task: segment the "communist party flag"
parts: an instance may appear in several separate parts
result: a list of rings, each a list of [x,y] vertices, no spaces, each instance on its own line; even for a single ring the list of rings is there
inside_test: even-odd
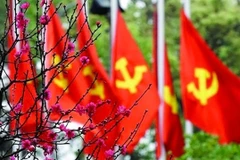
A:
[[[88,87],[97,73],[98,77],[89,93],[91,101],[96,101],[100,99],[103,100],[109,99],[113,102],[117,104],[118,99],[112,88],[107,74],[105,70],[98,57],[97,51],[95,46],[93,43],[93,39],[86,20],[84,12],[84,9],[80,9],[82,5],[80,1],[81,0],[77,0],[79,5],[79,15],[77,23],[77,29],[79,33],[78,38],[78,46],[80,50],[84,49],[85,51],[82,52],[82,56],[86,56],[89,57],[89,64],[83,70],[83,83]],[[102,148],[96,158],[102,159],[106,159],[105,156],[104,151],[106,151],[110,146],[112,150],[116,139],[120,135],[117,135],[118,130],[118,126],[114,120],[103,128],[101,128],[102,131],[107,130],[114,126],[108,134],[105,135],[109,138],[105,142],[107,146],[104,148]],[[98,110],[94,118],[96,124],[102,121],[107,117],[113,118],[116,112],[116,110],[112,103],[111,104],[107,104],[103,107]],[[85,150],[85,153],[91,153],[93,146],[89,150]],[[89,137],[87,134],[85,139],[92,139],[91,134]],[[98,28],[98,23],[97,26]],[[86,47],[87,44],[87,49]]]
[[[171,151],[173,155],[173,156],[178,157],[182,155],[184,151],[184,138],[178,110],[177,100],[176,96],[174,92],[172,79],[171,75],[169,61],[168,63],[167,53],[165,52],[165,64],[164,70],[165,68],[164,83],[164,115],[163,134],[163,138],[165,147],[167,151]]]
[[[11,134],[16,134],[20,131],[23,139],[33,137],[38,139],[40,144],[47,142],[51,142],[47,139],[48,132],[45,127],[46,123],[41,120],[41,108],[37,100],[36,100],[38,96],[36,91],[37,87],[34,78],[36,74],[35,68],[31,58],[30,46],[26,40],[21,41],[16,43],[16,36],[14,30],[15,26],[14,25],[14,18],[12,14],[13,8],[12,1],[10,1],[9,20],[9,26],[8,41],[8,47],[9,51],[8,56],[8,63],[10,82],[11,84],[9,88],[9,99],[11,104],[10,119],[10,130]],[[19,29],[19,39],[24,39],[23,30]]]
[[[108,118],[112,118],[115,113],[115,108],[113,104],[115,101],[115,95],[113,92],[106,74],[103,67],[99,61],[96,51],[91,38],[90,32],[83,13],[84,9],[78,11],[78,17],[77,21],[78,25],[77,29],[78,37],[77,36],[79,53],[81,53],[80,58],[85,56],[89,58],[89,63],[83,66],[79,58],[69,59],[73,62],[55,77],[49,87],[49,88],[54,96],[49,102],[49,106],[56,104],[58,102],[64,111],[75,108],[77,104],[86,105],[92,102],[100,105],[105,104],[100,107],[98,107],[92,118],[95,125]],[[47,33],[53,32],[58,34],[47,34],[47,38],[46,45],[47,51],[50,51],[47,58],[47,66],[50,67],[51,65],[64,59],[62,56],[66,49],[65,45],[69,40],[64,35],[66,34],[62,28],[60,20],[56,13],[54,14],[55,10],[52,4],[48,14],[53,16],[47,26]],[[98,146],[93,144],[84,150],[85,153],[91,153],[95,150],[94,157],[100,158],[104,155],[104,151],[112,147],[115,139],[115,135],[117,127],[110,128],[114,125],[118,126],[112,121],[98,128],[96,132],[91,132],[85,135],[85,142],[89,143],[96,141],[96,138],[104,134],[106,147],[100,147],[99,151],[94,148]],[[73,110],[68,116],[63,117],[63,119],[67,119],[71,116],[73,121],[81,123],[87,123],[88,118],[85,114],[81,115]],[[47,81],[50,81],[54,74],[56,69],[49,72],[47,76]],[[52,116],[53,120],[57,120],[61,115],[56,114]],[[108,99],[112,101],[111,104],[105,103]],[[105,130],[111,132],[102,133]],[[72,52],[70,56],[76,54]],[[94,135],[97,131],[98,136]],[[81,8],[82,4],[77,7]],[[58,100],[57,96],[61,96]]]
[[[178,104],[176,96],[174,92],[172,81],[171,73],[170,70],[170,66],[168,60],[166,50],[165,52],[164,75],[164,86],[163,90],[164,96],[164,101],[163,108],[164,106],[163,123],[163,127],[162,132],[159,127],[160,119],[159,121],[159,116],[157,116],[156,120],[156,139],[159,145],[159,142],[160,144],[159,135],[163,133],[163,141],[166,151],[169,152],[169,150],[174,157],[178,157],[182,155],[184,151],[184,139],[183,132],[178,111]],[[160,145],[156,149],[156,153],[157,157],[160,157],[161,153],[160,152]]]
[[[145,110],[149,110],[148,111],[143,121],[138,129],[136,134],[129,145],[127,151],[131,153],[141,137],[145,134],[145,132],[150,126],[157,113],[158,108],[160,100],[158,94],[157,89],[154,83],[152,75],[144,58],[141,52],[129,31],[119,10],[117,14],[116,34],[114,42],[113,51],[113,67],[112,72],[114,89],[122,100],[121,102],[125,107],[130,108],[149,86],[149,84],[152,84],[151,88],[147,92],[141,99],[136,106],[132,108],[131,113],[129,117],[125,117],[121,123],[121,127],[125,129],[124,130],[121,138],[120,139],[120,143],[123,143],[127,140],[129,140],[129,137],[143,117]]]
[[[159,125],[160,121],[159,112],[156,119],[156,138],[157,144],[158,144],[162,143],[160,141],[159,135],[163,134],[163,141],[165,149],[168,153],[170,150],[171,154],[175,157],[178,157],[182,155],[184,151],[184,139],[183,132],[178,111],[178,105],[176,95],[174,94],[174,90],[173,86],[171,73],[170,69],[170,65],[168,59],[166,46],[165,44],[164,63],[164,79],[163,98],[164,102],[163,105],[164,109],[163,120],[163,128],[161,129],[160,130]],[[154,16],[153,37],[154,46],[153,51],[153,73],[155,77],[156,85],[158,82],[158,78],[162,78],[157,76],[158,65],[162,65],[157,63],[157,56],[158,58],[157,49],[157,12],[154,12]],[[157,158],[159,158],[161,154],[161,146],[159,145],[156,149],[156,154]]]
[[[80,103],[80,100],[85,92],[80,89],[85,88],[79,78],[81,65],[80,59],[69,58],[63,62],[63,56],[66,52],[69,41],[70,42],[68,38],[66,33],[62,27],[62,24],[54,7],[53,4],[50,4],[50,7],[47,13],[51,18],[46,27],[46,32],[45,51],[47,52],[46,57],[46,68],[52,68],[46,75],[46,85],[49,85],[48,89],[51,91],[52,97],[48,102],[48,106],[50,107],[56,104],[60,104],[62,111],[67,111],[73,109]],[[75,122],[85,123],[87,120],[87,116],[83,115],[80,116],[78,112],[71,112],[71,115],[62,116],[62,115],[56,112],[51,113],[51,120],[58,120],[59,118],[68,119],[72,116]],[[53,68],[55,66],[59,65],[60,63],[62,67],[58,68],[57,67]],[[67,54],[70,56],[75,54],[71,52]],[[69,64],[72,60],[73,62]]]
[[[230,71],[217,57],[200,36],[189,19],[185,16],[183,11],[181,11],[181,36],[180,59],[180,67],[181,89],[184,108],[184,114],[185,118],[191,121],[195,125],[208,133],[218,135],[221,143],[236,142],[240,143],[240,115],[239,117],[240,109],[240,100],[239,96],[240,86],[240,79],[232,73]]]

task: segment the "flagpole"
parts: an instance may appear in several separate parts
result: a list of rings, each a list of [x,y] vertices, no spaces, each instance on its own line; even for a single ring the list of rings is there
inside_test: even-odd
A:
[[[184,12],[187,17],[190,18],[190,0],[181,0],[181,1],[183,5]],[[185,123],[185,131],[187,135],[192,135],[193,133],[193,127],[192,123],[188,120],[186,120]],[[188,141],[186,144],[188,145]]]
[[[12,0],[12,2],[13,8],[16,6],[16,14],[14,9],[12,10],[12,14],[13,16],[12,17],[14,22],[15,20],[15,15],[20,12],[20,7],[19,0]],[[15,37],[14,38],[18,37],[17,36],[18,34],[18,36],[20,39],[23,38],[20,34],[20,30],[15,26],[13,27],[14,29],[13,29]],[[20,42],[17,42],[16,45],[16,50],[19,51],[20,49]],[[16,28],[17,30],[17,34],[16,36],[15,34],[15,30]]]
[[[182,0],[183,5],[184,9],[184,12],[187,17],[190,18],[190,0]]]
[[[110,35],[110,47],[111,45],[110,52],[110,63],[111,61],[110,66],[110,79],[112,79],[112,75],[111,75],[112,73],[114,64],[113,63],[113,55],[112,57],[113,53],[112,54],[113,50],[113,47],[115,35],[116,29],[116,24],[118,5],[118,0],[111,0],[110,3],[110,29],[111,27],[110,32],[111,30]]]
[[[165,160],[166,158],[166,152],[164,147],[163,138],[163,132],[164,108],[164,100],[163,102],[164,96],[163,92],[164,84],[164,53],[165,35],[165,30],[164,25],[165,17],[164,0],[158,0],[157,3],[157,47],[157,68],[158,89],[159,95],[160,95],[162,100],[161,100],[158,113],[159,120],[159,127],[160,131],[159,132],[160,134],[158,135],[160,140],[160,142],[159,146],[161,150],[161,155],[159,158],[159,160]]]

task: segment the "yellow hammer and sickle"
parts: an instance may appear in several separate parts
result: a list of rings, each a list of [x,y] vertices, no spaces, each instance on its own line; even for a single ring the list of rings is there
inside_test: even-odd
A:
[[[29,84],[29,85],[33,83],[33,80],[29,80],[28,82],[27,80],[27,84]]]
[[[170,88],[169,86],[164,86],[164,102],[170,106],[172,110],[173,115],[174,114],[177,114],[178,112],[178,108],[176,95],[171,93]]]
[[[194,70],[194,74],[195,76],[198,80],[198,89],[196,86],[193,81],[187,85],[187,91],[191,93],[195,96],[195,98],[199,100],[201,105],[205,106],[207,103],[208,99],[214,96],[217,92],[219,88],[219,85],[217,76],[215,72],[212,73],[212,82],[209,88],[207,88],[207,79],[211,78],[210,77],[210,75],[209,71],[203,68],[197,68]]]
[[[60,68],[59,71],[60,72],[57,77],[53,79],[53,82],[59,87],[64,90],[68,87],[69,81],[68,83],[68,79],[65,78],[63,74],[63,72]],[[61,60],[60,56],[58,55],[56,55],[53,59],[53,64],[54,66],[58,64]],[[69,70],[70,68],[71,70],[71,65],[70,65],[65,68]],[[68,89],[65,91],[68,92]]]
[[[120,71],[122,75],[124,80],[116,80],[116,84],[117,88],[128,89],[130,93],[136,93],[137,91],[137,87],[138,85],[141,81],[143,77],[144,72],[146,72],[147,71],[147,67],[145,65],[137,66],[134,69],[134,73],[133,77],[131,77],[129,72],[127,68],[128,62],[126,58],[121,58],[116,62],[115,67],[115,69]]]
[[[104,90],[104,86],[103,82],[96,80],[93,85],[93,89],[92,87],[89,92],[92,95],[98,96],[101,97],[99,98],[103,100],[105,99]],[[86,76],[90,76],[92,79],[93,81],[95,76],[96,75],[94,75],[92,66],[89,65],[87,66],[83,69],[83,75]]]

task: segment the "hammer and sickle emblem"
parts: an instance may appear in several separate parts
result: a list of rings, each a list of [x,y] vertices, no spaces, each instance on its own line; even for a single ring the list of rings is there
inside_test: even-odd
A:
[[[191,93],[195,96],[195,98],[199,100],[201,105],[207,105],[207,103],[208,99],[214,96],[217,92],[219,88],[219,85],[217,76],[215,72],[212,73],[212,82],[209,88],[207,88],[207,79],[211,78],[210,77],[210,72],[203,68],[196,68],[194,72],[195,77],[198,79],[198,89],[196,86],[193,81],[187,85],[187,91]]]
[[[59,73],[57,77],[53,79],[53,82],[59,87],[64,90],[68,87],[69,81],[68,83],[68,79],[65,78],[63,74],[63,70],[61,69],[59,69]],[[61,60],[60,56],[58,55],[56,55],[53,60],[53,64],[54,66],[58,64]],[[70,65],[65,68],[68,70],[71,68],[71,65]],[[68,92],[68,89],[65,91]]]
[[[105,99],[104,90],[104,86],[103,82],[96,80],[93,85],[93,89],[92,87],[89,92],[92,95],[98,96],[101,97],[99,98],[103,100]],[[93,81],[95,76],[96,75],[94,75],[92,66],[89,65],[87,66],[83,69],[83,75],[86,76],[90,76],[92,79]]]
[[[135,66],[134,70],[134,74],[132,78],[127,68],[128,62],[126,58],[121,58],[116,62],[115,67],[115,69],[120,71],[122,75],[124,80],[118,80],[117,78],[115,85],[116,83],[117,88],[128,89],[130,93],[136,93],[137,91],[137,87],[138,85],[141,81],[143,77],[144,72],[148,71],[147,70],[147,67],[144,65],[139,66]]]
[[[172,94],[169,86],[164,86],[164,102],[170,106],[172,110],[173,115],[174,114],[177,114],[178,112],[177,99],[175,94]]]
[[[27,83],[28,85],[33,84],[33,80],[29,80],[31,81],[27,81]]]

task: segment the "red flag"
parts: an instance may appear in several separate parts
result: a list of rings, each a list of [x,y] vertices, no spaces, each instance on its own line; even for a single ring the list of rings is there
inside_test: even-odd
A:
[[[83,10],[81,10],[78,19],[78,46],[81,54],[79,59],[75,58],[74,54],[79,54],[72,52],[68,54],[73,57],[67,60],[73,62],[53,79],[53,83],[48,87],[55,96],[49,101],[49,106],[59,103],[64,111],[74,109],[69,115],[63,117],[63,119],[67,119],[71,116],[73,121],[81,123],[86,123],[89,117],[88,118],[85,114],[81,115],[75,111],[77,105],[81,105],[85,106],[92,102],[97,105],[97,109],[92,118],[95,125],[99,123],[108,118],[112,118],[115,114],[115,109],[113,103],[108,104],[107,101],[109,99],[114,102],[116,99],[111,87],[105,71],[99,60],[89,32],[88,27],[83,14]],[[46,48],[49,52],[46,66],[49,67],[53,64],[53,61],[58,62],[65,58],[62,56],[66,51],[66,46],[69,42],[65,35],[65,32],[62,28],[60,20],[55,12],[53,5],[51,5],[48,14],[49,16],[54,15],[47,26],[48,33],[54,32],[58,33],[47,37]],[[104,155],[104,151],[113,147],[116,135],[117,126],[113,120],[112,122],[105,124],[101,127],[97,127],[96,132],[92,132],[85,135],[85,143],[95,143],[85,149],[85,153],[92,153],[94,157],[100,158]],[[106,147],[96,146],[98,137],[103,137]],[[57,69],[54,69],[47,74],[47,81],[49,82],[56,72]],[[62,114],[54,114],[53,120],[58,119]],[[87,62],[89,60],[89,64],[82,64],[82,61]],[[56,96],[62,96],[58,99]],[[116,127],[111,128],[114,124]],[[80,9],[83,5],[79,5]],[[50,50],[55,46],[54,50]],[[98,136],[94,134],[98,132]]]
[[[217,57],[201,37],[188,18],[185,16],[183,11],[181,11],[181,33],[180,64],[181,86],[184,108],[184,115],[186,119],[190,120],[193,124],[207,132],[213,134],[218,135],[221,143],[236,142],[240,142],[240,115],[239,117],[240,109],[240,97],[239,99],[240,83],[239,78],[232,73],[230,71]]]
[[[178,157],[182,155],[184,151],[184,138],[181,124],[179,115],[178,114],[178,108],[176,94],[175,96],[174,92],[171,73],[166,49],[165,47],[164,64],[164,90],[163,88],[164,94],[164,102],[163,107],[164,105],[163,124],[163,131],[160,130],[159,125],[160,121],[159,120],[159,116],[155,119],[157,120],[156,129],[156,139],[158,144],[160,144],[161,143],[159,137],[160,134],[163,134],[163,139],[165,148],[167,152],[171,152],[171,153],[174,157]],[[153,72],[155,76],[156,83],[157,85],[158,79],[162,77],[157,77],[157,72],[158,68],[157,59],[158,55],[157,54],[157,14],[158,13],[154,12],[154,26],[153,30],[154,36],[153,61]],[[160,146],[157,146],[156,150],[156,154],[157,158],[159,158],[161,154],[161,150]]]
[[[82,97],[86,90],[82,91],[83,86],[79,78],[80,73],[80,69],[82,66],[79,59],[69,58],[68,57],[68,61],[63,59],[64,53],[66,57],[69,54],[69,56],[75,54],[72,52],[70,53],[65,53],[67,52],[67,48],[70,43],[69,39],[67,39],[67,35],[63,28],[62,29],[62,24],[52,3],[48,11],[48,17],[52,17],[46,27],[47,32],[46,33],[46,40],[45,51],[47,52],[46,61],[46,69],[61,64],[62,68],[54,68],[47,72],[46,81],[46,85],[50,84],[48,88],[53,96],[48,102],[49,107],[50,107],[56,104],[59,104],[63,113],[70,110],[75,108],[79,104]],[[63,119],[68,119],[72,117],[74,121],[79,122],[84,124],[87,121],[88,117],[84,115],[84,114],[80,116],[78,112],[70,112],[72,113],[65,116],[59,112],[53,112],[50,117],[54,120],[58,120],[62,116]],[[68,64],[73,61],[70,65]]]
[[[82,80],[82,85],[89,86],[93,80],[93,77],[98,73],[98,77],[92,88],[89,93],[89,101],[98,101],[99,99],[104,100],[110,99],[113,102],[117,103],[117,98],[111,86],[110,87],[110,82],[107,74],[99,60],[95,45],[93,43],[93,39],[91,33],[92,33],[89,28],[84,13],[84,8],[81,9],[79,11],[80,14],[78,18],[78,29],[79,33],[78,38],[78,45],[80,50],[83,49],[82,56],[86,56],[89,57],[89,64],[83,69]],[[115,120],[100,130],[109,130],[113,126],[112,131],[105,135],[109,139],[105,140],[106,146],[105,148],[101,148],[97,158],[102,159],[106,159],[104,153],[107,149],[113,149],[116,138],[120,135],[117,135],[118,127]],[[108,117],[114,118],[116,110],[113,107],[113,103],[107,104],[103,107],[98,110],[95,117],[94,116],[95,123],[99,123]],[[85,153],[90,153],[95,146],[92,146],[89,150],[85,150]],[[81,2],[78,0],[79,8],[82,6]],[[90,139],[93,137],[85,135],[88,136],[84,139]],[[98,26],[101,24],[97,24],[97,28]]]
[[[145,134],[145,132],[150,126],[157,113],[158,106],[160,101],[156,87],[154,83],[152,75],[150,72],[146,62],[140,50],[131,35],[128,29],[120,12],[118,12],[117,19],[116,30],[116,34],[113,51],[113,69],[112,73],[115,92],[117,92],[122,100],[122,104],[129,109],[147,88],[148,88],[149,84],[152,84],[151,88],[147,92],[135,107],[131,111],[130,116],[125,118],[121,123],[121,127],[123,127],[124,131],[122,137],[120,138],[120,142],[123,143],[127,140],[129,140],[129,137],[136,127],[137,124],[140,123],[145,111],[148,110],[147,114],[144,119],[135,136],[130,144],[126,150],[131,153],[141,137]]]
[[[182,155],[184,151],[184,138],[181,124],[179,115],[178,114],[178,105],[176,96],[174,92],[169,62],[168,61],[167,54],[165,51],[165,67],[164,88],[164,115],[164,124],[163,132],[164,136],[163,138],[165,147],[167,151],[172,151],[173,156],[178,157]]]
[[[49,131],[42,131],[46,129],[45,127],[45,122],[40,120],[41,114],[41,108],[36,99],[38,96],[36,90],[37,88],[36,83],[33,79],[36,74],[35,68],[33,64],[29,45],[27,41],[21,41],[16,44],[15,32],[13,31],[14,25],[14,19],[12,15],[13,8],[12,1],[10,1],[10,11],[9,20],[10,30],[8,34],[8,46],[9,50],[8,59],[8,65],[10,73],[9,75],[10,79],[10,83],[12,83],[9,88],[9,97],[11,104],[11,110],[10,114],[11,118],[10,127],[11,134],[20,133],[16,130],[20,130],[23,138],[39,138],[39,143],[44,143],[49,141],[47,137]],[[23,31],[19,28],[19,37],[23,40]]]
[[[156,136],[158,144],[160,144],[159,135],[163,134],[163,138],[164,144],[166,151],[171,153],[171,156],[178,157],[182,155],[184,151],[184,137],[179,115],[178,114],[178,104],[176,96],[174,92],[172,81],[171,73],[170,70],[170,66],[168,60],[166,51],[165,50],[165,54],[164,79],[164,101],[163,128],[162,134],[159,126],[159,116],[157,116],[156,121],[157,119],[156,130],[157,136]],[[161,153],[160,152],[161,148],[158,146],[156,150],[157,157],[160,157]]]

